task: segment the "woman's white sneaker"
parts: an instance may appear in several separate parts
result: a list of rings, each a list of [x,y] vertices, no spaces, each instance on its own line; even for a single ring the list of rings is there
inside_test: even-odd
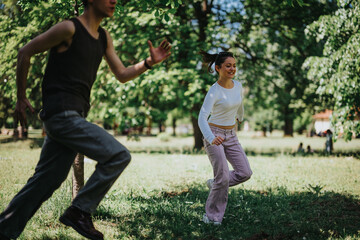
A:
[[[221,222],[215,221],[209,219],[205,213],[203,216],[203,221],[205,224],[209,224],[218,225],[216,226],[221,225]]]
[[[208,188],[211,190],[213,185],[214,179],[208,179],[206,183]]]

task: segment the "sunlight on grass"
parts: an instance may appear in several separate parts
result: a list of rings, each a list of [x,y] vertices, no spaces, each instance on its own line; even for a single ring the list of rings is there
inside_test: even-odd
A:
[[[253,152],[256,154],[261,153],[295,153],[301,141],[306,149],[308,145],[317,152],[324,152],[325,144],[326,139],[323,137],[307,137],[304,135],[297,135],[296,133],[294,138],[282,137],[283,132],[276,131],[267,137],[258,137],[255,132],[247,132],[241,131],[237,133],[240,142],[245,150]],[[126,145],[130,150],[138,152],[150,152],[156,150],[156,152],[181,152],[185,149],[191,149],[194,144],[194,139],[192,136],[188,137],[170,137],[169,141],[163,143],[160,138],[143,136],[139,137],[140,141],[134,141],[128,140],[126,136],[117,136],[118,140]],[[355,139],[347,142],[342,139],[338,139],[334,144],[334,151],[338,153],[358,152],[360,148],[360,139]]]
[[[223,225],[219,227],[204,225],[201,221],[208,190],[205,184],[206,180],[212,177],[212,169],[205,154],[190,155],[176,154],[147,154],[132,154],[132,161],[102,201],[95,214],[95,224],[99,230],[105,233],[106,239],[271,239],[360,239],[360,160],[353,157],[320,156],[304,157],[283,155],[270,157],[264,156],[248,156],[254,174],[248,182],[230,189],[228,206]],[[13,196],[26,182],[33,173],[40,153],[40,148],[30,149],[28,141],[4,144],[0,148],[0,210],[4,209]],[[68,179],[39,210],[29,222],[24,232],[19,239],[84,239],[73,230],[62,225],[57,219],[71,203],[71,174]],[[85,165],[86,169],[85,174],[87,179],[95,167],[95,162],[88,160]]]

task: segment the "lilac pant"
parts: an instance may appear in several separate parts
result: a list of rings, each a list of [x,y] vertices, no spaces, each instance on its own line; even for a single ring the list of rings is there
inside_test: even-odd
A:
[[[228,199],[228,188],[230,187],[246,181],[251,178],[252,172],[247,157],[237,138],[235,128],[227,130],[212,126],[210,127],[215,136],[220,136],[225,140],[220,146],[212,145],[204,139],[205,149],[213,168],[214,178],[214,182],[206,203],[205,209],[208,219],[215,221],[222,222]],[[227,159],[235,170],[230,171],[228,166]]]

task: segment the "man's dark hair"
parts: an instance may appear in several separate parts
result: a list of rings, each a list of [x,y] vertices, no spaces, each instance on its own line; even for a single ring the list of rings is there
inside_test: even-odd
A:
[[[88,0],[82,0],[84,8],[87,8],[88,4]]]

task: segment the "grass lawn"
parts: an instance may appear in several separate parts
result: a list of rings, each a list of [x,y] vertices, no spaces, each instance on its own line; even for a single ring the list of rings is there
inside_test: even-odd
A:
[[[308,144],[316,153],[324,155],[325,144],[326,140],[324,137],[307,137],[304,135],[297,135],[296,133],[294,138],[287,137],[283,138],[283,132],[277,131],[267,137],[259,137],[255,132],[246,132],[242,131],[238,133],[238,137],[243,147],[246,151],[248,155],[266,155],[270,156],[295,153],[300,143],[303,143],[303,147],[306,151]],[[135,152],[158,153],[182,153],[191,152],[194,145],[194,140],[192,136],[179,138],[170,136],[166,142],[162,141],[160,137],[140,137],[140,141],[128,141],[127,136],[118,136],[117,139],[128,147],[131,151]],[[334,154],[356,155],[360,155],[360,139],[355,139],[347,142],[340,138],[334,144]]]
[[[248,156],[254,175],[248,182],[230,189],[229,201],[223,224],[215,227],[203,224],[201,221],[208,192],[205,182],[213,173],[206,155],[158,154],[134,153],[132,161],[101,203],[95,214],[95,226],[105,234],[105,239],[202,239],[206,240],[225,239],[315,239],[360,239],[360,159],[350,156],[309,156],[305,157],[288,155],[266,156],[262,155]],[[13,196],[17,193],[34,171],[40,152],[39,148],[29,148],[33,143],[29,140],[0,144],[0,211],[4,209]],[[84,239],[72,229],[63,226],[57,219],[71,203],[71,174],[68,179],[39,210],[29,222],[25,230],[19,239]],[[249,146],[254,148],[266,145],[275,146],[273,142],[249,137],[247,139]],[[94,161],[89,161],[85,164],[87,178],[95,167]],[[123,140],[124,144],[132,146],[134,142]],[[138,145],[146,145],[146,140],[142,140]],[[166,144],[181,145],[171,142]],[[188,144],[182,138],[183,144]],[[156,143],[154,138],[152,144]]]

